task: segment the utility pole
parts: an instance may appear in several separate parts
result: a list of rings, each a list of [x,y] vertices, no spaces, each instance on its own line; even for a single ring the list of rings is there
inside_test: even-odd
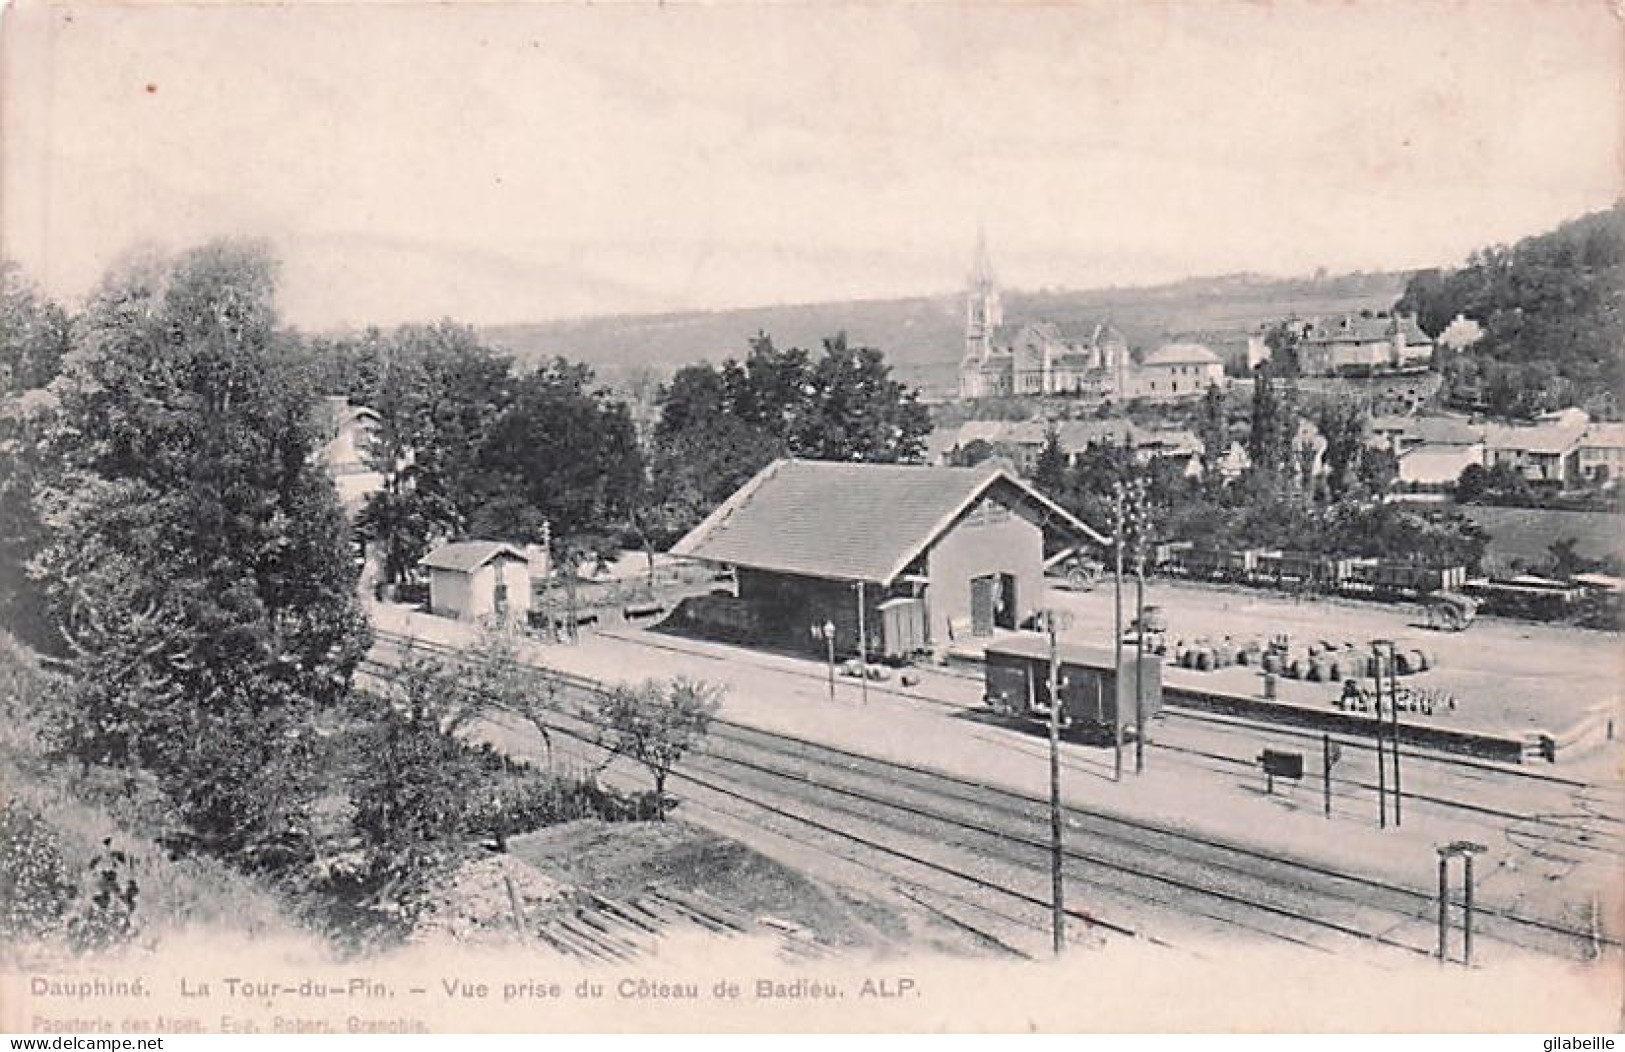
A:
[[[1448,845],[1436,848],[1439,859],[1439,876],[1438,953],[1441,963],[1448,960],[1448,865],[1450,858],[1463,857],[1464,878],[1463,899],[1463,965],[1472,966],[1472,952],[1474,903],[1474,857],[1488,849],[1483,845],[1468,841],[1456,841]]]
[[[1438,851],[1438,904],[1437,931],[1438,941],[1437,956],[1442,965],[1448,958],[1448,906],[1449,884],[1448,870],[1449,854],[1447,849],[1441,847]]]
[[[1389,679],[1392,716],[1392,755],[1394,800],[1393,804],[1394,826],[1401,827],[1401,802],[1402,798],[1400,768],[1400,723],[1397,672],[1397,665],[1395,658],[1394,644],[1390,641],[1388,647],[1390,659],[1390,674]],[[1468,865],[1470,868],[1471,860],[1469,855]]]
[[[1375,698],[1375,725],[1376,753],[1379,781],[1379,828],[1387,828],[1387,807],[1386,762],[1384,754],[1382,707],[1383,696],[1382,683],[1382,659],[1379,651],[1374,661],[1376,671],[1377,687]]]
[[[1323,800],[1325,817],[1329,819],[1332,814],[1331,778],[1333,761],[1331,751],[1331,740],[1329,734],[1323,734]]]
[[[1145,635],[1146,631],[1144,595],[1144,546],[1136,548],[1136,660],[1134,680],[1135,684],[1135,723],[1136,727],[1135,750],[1135,774],[1143,773],[1144,757],[1145,721],[1143,691],[1143,667]]]
[[[1124,495],[1120,481],[1114,487],[1114,539],[1115,561],[1114,586],[1114,681],[1116,692],[1114,703],[1115,745],[1114,760],[1114,780],[1121,781],[1123,769],[1123,726],[1121,669],[1122,661],[1122,580],[1124,565]]]
[[[1049,700],[1050,704],[1049,745],[1052,911],[1053,952],[1058,956],[1063,952],[1065,941],[1064,893],[1062,867],[1063,855],[1063,834],[1060,781],[1059,740],[1061,709],[1059,662],[1055,612],[1052,608],[1045,615],[1049,644]]]

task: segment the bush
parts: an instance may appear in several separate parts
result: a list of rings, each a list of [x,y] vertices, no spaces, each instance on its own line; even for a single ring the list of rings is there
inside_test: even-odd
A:
[[[39,816],[15,799],[0,807],[0,939],[11,943],[41,938],[57,932],[64,923],[66,911],[77,890],[68,875],[60,841],[50,826]]]

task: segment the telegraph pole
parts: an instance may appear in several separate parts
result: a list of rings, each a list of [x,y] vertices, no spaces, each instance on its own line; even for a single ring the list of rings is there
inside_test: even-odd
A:
[[[1114,780],[1121,781],[1123,769],[1123,727],[1121,670],[1122,660],[1122,580],[1124,565],[1124,497],[1121,482],[1114,485],[1114,539],[1115,561],[1114,586],[1114,682],[1117,696],[1114,700],[1115,747],[1114,762]]]
[[[1062,953],[1065,943],[1064,893],[1062,867],[1063,855],[1063,834],[1060,781],[1059,740],[1061,709],[1059,662],[1055,612],[1052,608],[1045,615],[1049,644],[1049,698],[1050,704],[1049,743],[1052,910],[1053,953],[1058,956]]]
[[[1379,828],[1387,828],[1387,819],[1386,759],[1384,754],[1382,706],[1383,699],[1382,676],[1382,661],[1379,649],[1374,662],[1376,671],[1377,687],[1375,695],[1375,725],[1376,753],[1379,781]]]
[[[1147,528],[1144,479],[1135,479],[1131,489],[1131,534],[1135,548],[1136,597],[1136,617],[1135,715],[1136,734],[1135,745],[1135,774],[1143,773],[1144,765],[1145,709],[1143,694],[1143,665],[1146,632],[1144,595]]]
[[[1400,765],[1400,725],[1397,668],[1395,657],[1394,645],[1391,641],[1388,646],[1390,657],[1390,666],[1391,670],[1389,679],[1392,713],[1392,758],[1394,799],[1393,804],[1394,823],[1396,828],[1401,826],[1401,803],[1402,799]],[[1471,864],[1471,855],[1468,859],[1469,869]]]

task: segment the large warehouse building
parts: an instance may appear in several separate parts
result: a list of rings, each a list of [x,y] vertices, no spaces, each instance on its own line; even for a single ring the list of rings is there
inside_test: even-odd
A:
[[[1015,628],[1038,610],[1043,598],[1044,538],[1047,530],[1072,542],[1088,539],[1105,544],[1102,536],[1007,471],[995,467],[953,468],[778,460],[760,472],[672,548],[673,554],[736,570],[739,614],[759,642],[823,648],[818,629],[833,625],[837,651],[855,654],[861,636],[871,656],[901,656],[970,635],[990,636],[995,627]]]

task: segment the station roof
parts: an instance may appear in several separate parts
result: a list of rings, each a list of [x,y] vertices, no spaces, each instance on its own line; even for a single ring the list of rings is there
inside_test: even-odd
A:
[[[889,585],[976,502],[991,493],[1008,506],[1024,505],[1035,510],[1042,521],[1103,544],[1106,538],[1001,467],[950,468],[781,459],[767,466],[670,549],[672,554],[705,562],[820,578]]]

